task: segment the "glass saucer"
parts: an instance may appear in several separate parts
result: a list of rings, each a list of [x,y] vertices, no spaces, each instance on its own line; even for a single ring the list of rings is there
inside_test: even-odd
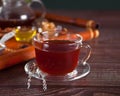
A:
[[[47,81],[58,82],[71,81],[79,79],[84,77],[89,74],[90,70],[90,65],[88,63],[84,64],[78,64],[78,66],[74,71],[63,76],[52,76],[41,71],[38,67],[35,60],[33,60],[29,61],[27,64],[26,62],[25,68],[24,66],[25,71],[28,75],[29,76],[42,80],[43,80],[43,78]]]

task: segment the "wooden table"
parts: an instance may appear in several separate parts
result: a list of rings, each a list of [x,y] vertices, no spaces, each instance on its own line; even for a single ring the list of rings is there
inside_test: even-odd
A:
[[[90,74],[83,78],[75,81],[62,83],[54,83],[48,82],[48,87],[47,91],[44,92],[42,89],[42,85],[41,81],[38,80],[33,78],[32,81],[30,89],[27,89],[27,75],[24,70],[24,66],[26,62],[19,64],[4,70],[0,71],[0,96],[120,96],[120,11],[93,11],[82,11],[84,10],[73,11],[67,10],[69,11],[61,11],[55,10],[57,11],[50,11],[55,13],[60,14],[67,16],[84,18],[88,19],[92,19],[99,23],[100,27],[100,37],[96,39],[87,42],[91,45],[92,49],[92,54],[88,62],[91,66],[91,70]],[[77,27],[74,27],[70,25],[64,25],[75,30],[79,30],[81,28]]]

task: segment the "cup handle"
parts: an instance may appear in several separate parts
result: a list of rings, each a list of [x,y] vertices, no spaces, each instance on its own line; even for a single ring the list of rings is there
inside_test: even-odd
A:
[[[90,45],[86,43],[82,43],[81,46],[81,48],[83,48],[87,50],[86,54],[81,61],[82,64],[85,65],[87,61],[90,57],[91,55],[91,51],[92,49]]]
[[[46,9],[44,3],[40,0],[31,0],[31,2],[27,4],[30,5],[34,2],[36,2],[40,4],[41,6],[41,10],[42,10],[41,14],[41,18],[44,18],[46,14]]]

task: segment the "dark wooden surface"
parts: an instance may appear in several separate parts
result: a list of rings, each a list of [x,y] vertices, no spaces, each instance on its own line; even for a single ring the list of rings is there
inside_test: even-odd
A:
[[[24,66],[26,62],[19,64],[7,69],[0,71],[0,96],[120,96],[120,11],[84,11],[80,10],[78,11],[50,11],[52,12],[63,15],[67,16],[84,18],[88,19],[92,19],[99,23],[100,27],[100,37],[96,39],[92,40],[88,42],[91,46],[92,48],[92,54],[88,62],[89,63],[91,67],[91,71],[89,75],[88,75],[84,78],[75,81],[64,83],[54,83],[48,82],[48,87],[47,91],[44,92],[42,89],[42,82],[36,79],[32,79],[32,81],[30,89],[27,89],[27,76],[25,72],[24,71]],[[79,31],[80,29],[79,27],[75,27],[68,25],[64,25],[75,30]]]

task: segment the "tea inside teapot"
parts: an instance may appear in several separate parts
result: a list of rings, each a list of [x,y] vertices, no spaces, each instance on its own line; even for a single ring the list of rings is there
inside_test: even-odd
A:
[[[32,1],[28,4],[29,3],[25,2],[25,0],[2,0],[2,5],[0,15],[0,27],[3,28],[8,27],[12,27],[24,25],[28,25],[26,26],[32,25],[33,22],[36,18],[35,14],[32,8],[29,6],[28,5],[32,4],[34,1],[38,3],[40,3],[39,0],[30,0]],[[43,7],[42,5],[41,7]]]

